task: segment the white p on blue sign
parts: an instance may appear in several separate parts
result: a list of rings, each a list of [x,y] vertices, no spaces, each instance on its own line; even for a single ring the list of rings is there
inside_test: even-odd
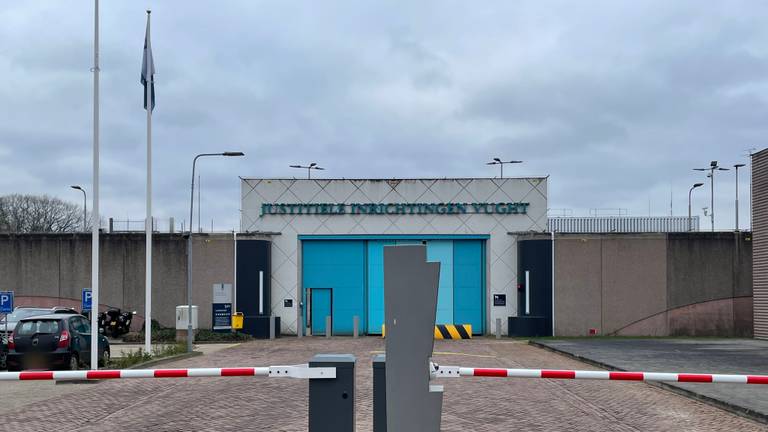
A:
[[[14,295],[13,291],[0,291],[0,313],[9,313],[13,312],[13,305]]]
[[[83,288],[82,293],[81,309],[83,312],[90,311],[91,311],[92,307],[92,290],[88,288]]]

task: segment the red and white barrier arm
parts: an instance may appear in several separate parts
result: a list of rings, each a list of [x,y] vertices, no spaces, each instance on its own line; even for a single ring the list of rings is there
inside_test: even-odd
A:
[[[741,375],[719,374],[679,373],[636,372],[593,371],[571,370],[522,369],[472,368],[454,366],[435,366],[432,370],[432,377],[436,378],[463,377],[493,377],[526,378],[571,379],[609,380],[626,381],[684,382],[695,383],[724,383],[747,384],[768,384],[768,375]]]
[[[315,368],[310,368],[306,365],[288,366],[250,367],[236,368],[201,368],[179,369],[151,369],[99,370],[4,372],[0,372],[0,381],[31,380],[95,380],[141,378],[181,378],[204,377],[243,377],[247,376],[279,378],[316,379],[332,379],[336,377],[336,369],[332,367],[328,368],[321,367]]]

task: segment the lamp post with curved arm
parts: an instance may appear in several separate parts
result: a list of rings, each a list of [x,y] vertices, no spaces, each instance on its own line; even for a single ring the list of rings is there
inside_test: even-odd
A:
[[[188,329],[187,336],[187,352],[192,352],[193,347],[192,343],[193,339],[192,318],[192,304],[191,300],[192,292],[192,222],[193,214],[194,192],[194,184],[196,163],[199,157],[205,157],[221,156],[228,157],[240,157],[245,155],[241,152],[224,152],[222,153],[205,153],[196,155],[193,161],[192,173],[189,226],[187,244],[187,277],[188,275],[187,284]]]

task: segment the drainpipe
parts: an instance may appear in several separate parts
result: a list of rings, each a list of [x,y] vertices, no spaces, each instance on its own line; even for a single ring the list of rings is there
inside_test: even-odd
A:
[[[552,275],[551,277],[552,281],[551,286],[552,284],[552,336],[555,336],[555,234],[554,229],[551,233],[551,244],[552,242],[551,251],[552,254],[551,259]]]

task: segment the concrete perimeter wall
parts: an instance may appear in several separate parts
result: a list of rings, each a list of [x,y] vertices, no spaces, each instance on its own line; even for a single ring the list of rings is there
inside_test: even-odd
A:
[[[70,306],[80,308],[81,289],[91,286],[91,234],[41,234],[15,235],[1,234],[0,239],[0,290],[11,290],[15,292],[17,306]],[[138,311],[139,318],[134,323],[135,331],[143,325],[145,298],[145,235],[138,234],[101,234],[100,239],[100,310],[112,307]],[[175,326],[175,306],[186,303],[187,268],[186,241],[180,234],[154,234],[153,239],[153,273],[152,278],[153,316],[165,326]],[[193,284],[192,303],[200,306],[199,324],[203,328],[210,328],[211,320],[212,285],[216,283],[233,283],[234,259],[232,235],[200,235],[193,238]]]
[[[555,289],[556,331],[557,336],[585,336],[592,329],[603,335],[665,336],[670,335],[715,336],[752,336],[752,250],[750,233],[697,233],[659,234],[559,234],[556,239],[556,285]]]

